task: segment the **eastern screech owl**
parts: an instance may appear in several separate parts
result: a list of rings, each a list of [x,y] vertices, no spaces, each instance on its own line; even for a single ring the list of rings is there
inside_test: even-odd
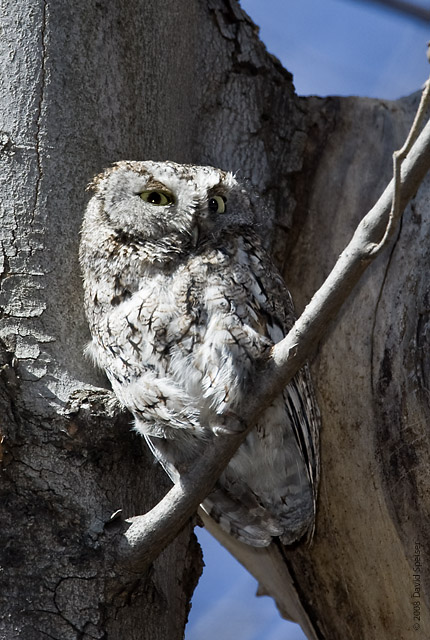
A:
[[[254,366],[290,329],[295,319],[290,295],[254,229],[254,212],[258,206],[231,174],[212,167],[159,162],[119,162],[96,177],[90,186],[94,192],[84,217],[80,254],[85,293],[85,307],[92,336],[89,350],[97,364],[104,369],[118,398],[134,415],[135,425],[174,482],[209,444],[226,413],[234,413],[246,396],[249,378],[253,376]],[[201,507],[233,536],[253,546],[267,546],[276,535],[286,545],[313,531],[318,477],[318,441],[319,419],[307,368],[303,368],[260,418],[255,428],[251,431]]]

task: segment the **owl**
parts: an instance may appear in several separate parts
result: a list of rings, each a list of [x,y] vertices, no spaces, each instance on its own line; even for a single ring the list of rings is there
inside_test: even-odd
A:
[[[187,472],[213,439],[229,431],[224,425],[226,416],[239,417],[257,364],[270,355],[272,347],[286,335],[295,320],[291,296],[256,232],[258,205],[231,173],[207,166],[182,165],[171,162],[120,161],[94,178],[89,188],[94,192],[85,213],[81,235],[80,260],[83,275],[85,307],[92,339],[87,351],[105,372],[118,399],[134,415],[135,427],[174,482]],[[261,547],[269,545],[274,537],[286,545],[311,534],[314,524],[319,468],[318,440],[319,415],[306,365],[263,413],[201,506],[227,532],[246,544]]]

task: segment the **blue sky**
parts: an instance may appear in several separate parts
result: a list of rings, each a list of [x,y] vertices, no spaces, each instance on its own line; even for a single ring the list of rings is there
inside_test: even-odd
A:
[[[393,99],[412,93],[422,85],[428,74],[428,63],[426,57],[426,45],[430,37],[429,26],[407,17],[399,13],[357,0],[242,0],[241,5],[261,29],[260,36],[270,52],[276,55],[287,69],[293,73],[296,90],[300,95],[362,95]],[[430,2],[422,0],[421,4],[430,8]]]
[[[294,76],[295,89],[299,95],[356,95],[395,99],[418,90],[427,78],[430,68],[426,58],[426,45],[430,37],[430,27],[403,15],[359,0],[241,0],[241,5],[260,28],[260,36],[268,48]],[[186,640],[306,640],[299,627],[281,619],[271,598],[255,598],[257,583],[205,530],[195,529],[204,553],[205,569],[193,598],[193,605],[186,631]],[[430,8],[430,1],[415,0],[415,3]]]

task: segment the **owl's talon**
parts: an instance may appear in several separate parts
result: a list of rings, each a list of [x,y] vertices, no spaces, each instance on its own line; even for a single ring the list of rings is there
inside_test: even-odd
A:
[[[219,423],[218,423],[211,427],[213,432],[216,436],[225,435],[233,435],[241,433],[246,430],[247,426],[240,418],[231,412],[229,412],[223,417],[225,418],[220,418]],[[222,420],[226,420],[226,424],[222,424]]]

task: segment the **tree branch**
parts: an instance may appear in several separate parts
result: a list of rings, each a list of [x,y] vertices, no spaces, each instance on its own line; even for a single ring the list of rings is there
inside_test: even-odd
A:
[[[397,173],[374,206],[359,224],[349,244],[340,256],[331,273],[307,306],[286,337],[273,347],[271,357],[265,362],[259,364],[245,403],[241,408],[240,416],[247,429],[240,433],[215,436],[191,469],[150,512],[126,520],[123,525],[120,547],[120,560],[121,566],[139,574],[162,550],[176,535],[197,510],[198,506],[210,492],[220,475],[263,411],[289,382],[308,357],[323,334],[328,324],[337,314],[353,288],[365,270],[382,248],[387,245],[393,229],[409,200],[413,197],[430,166],[430,121],[412,146],[417,133],[414,125],[406,143],[409,153],[402,148],[398,161]],[[229,417],[222,426],[229,428]],[[396,190],[397,196],[392,207],[393,195]],[[426,83],[427,94],[430,86]]]
[[[400,12],[410,16],[414,18],[417,18],[426,22],[430,22],[430,10],[417,4],[405,1],[406,0],[361,0],[365,2],[383,5],[389,8]]]
[[[383,238],[372,248],[372,256],[375,257],[385,245],[390,237],[402,214],[401,201],[400,203],[401,193],[401,167],[403,162],[407,156],[419,134],[420,129],[430,102],[430,79],[425,83],[416,115],[406,140],[402,148],[393,153],[393,194],[389,219]]]

